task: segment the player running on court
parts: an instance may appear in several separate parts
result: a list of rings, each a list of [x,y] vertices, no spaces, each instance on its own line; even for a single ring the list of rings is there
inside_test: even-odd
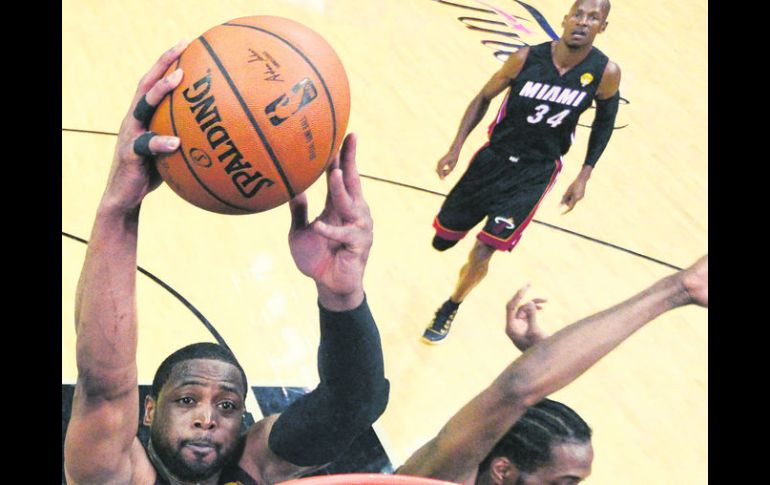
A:
[[[469,293],[487,274],[489,261],[496,250],[511,251],[518,242],[544,196],[554,184],[562,166],[561,158],[569,150],[580,115],[596,100],[596,111],[583,167],[561,200],[569,212],[584,195],[587,182],[612,133],[619,102],[620,68],[593,45],[595,37],[606,29],[610,5],[609,0],[576,0],[562,22],[563,34],[559,40],[520,49],[512,54],[472,100],[463,117],[457,134],[448,152],[438,161],[437,172],[442,180],[454,169],[467,136],[483,118],[493,98],[509,88],[495,121],[489,128],[489,140],[475,155],[466,171],[447,197],[433,223],[436,233],[432,243],[435,249],[443,251],[453,246],[483,219],[487,218],[449,299],[443,303],[424,332],[423,341],[436,344],[446,337],[459,306]]]

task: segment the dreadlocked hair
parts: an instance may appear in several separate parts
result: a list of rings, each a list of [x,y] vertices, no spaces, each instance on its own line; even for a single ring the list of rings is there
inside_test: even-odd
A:
[[[502,456],[508,458],[520,471],[530,473],[548,463],[551,459],[551,450],[554,445],[565,443],[584,443],[590,441],[592,431],[585,421],[573,410],[562,403],[548,399],[544,399],[530,408],[508,431],[479,466],[479,475],[488,469],[494,458]]]

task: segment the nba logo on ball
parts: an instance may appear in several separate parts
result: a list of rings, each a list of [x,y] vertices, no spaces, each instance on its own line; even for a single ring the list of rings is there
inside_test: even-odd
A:
[[[305,78],[292,88],[290,93],[282,95],[267,106],[265,109],[266,114],[269,115],[271,124],[275,126],[279,125],[289,117],[296,113],[317,97],[317,91],[309,78]],[[285,113],[285,116],[281,116],[277,111]]]
[[[179,136],[181,148],[172,154],[159,156],[156,164],[162,177],[175,192],[190,203],[210,211],[226,214],[248,214],[268,210],[282,204],[305,190],[320,177],[339,148],[347,127],[350,103],[349,84],[343,65],[330,45],[318,34],[302,24],[283,18],[267,16],[254,16],[235,19],[210,29],[192,42],[169,72],[181,67],[184,72],[182,83],[160,104],[150,124],[150,129],[162,135]]]

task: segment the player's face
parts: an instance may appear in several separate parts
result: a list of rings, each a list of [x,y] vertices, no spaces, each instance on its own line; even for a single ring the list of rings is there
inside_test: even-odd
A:
[[[235,456],[242,417],[245,410],[243,400],[244,383],[238,369],[234,365],[216,360],[196,359],[177,363],[161,391],[157,402],[148,408],[148,422],[151,426],[151,438],[154,449],[170,472],[181,480],[200,481],[212,476],[230,462],[239,458]]]
[[[590,475],[593,458],[593,451],[591,443],[564,443],[553,446],[551,451],[552,461],[531,473],[522,473],[511,485],[573,485],[579,483]]]
[[[606,29],[607,24],[605,13],[601,8],[602,0],[577,0],[573,5],[569,12],[564,18],[562,25],[564,29],[562,36],[563,41],[570,47],[575,48],[587,45],[592,45],[596,35]]]

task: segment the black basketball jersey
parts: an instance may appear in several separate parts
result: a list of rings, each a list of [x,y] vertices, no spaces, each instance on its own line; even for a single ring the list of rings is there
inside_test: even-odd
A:
[[[256,481],[238,466],[234,466],[227,469],[223,470],[218,482],[221,485],[259,485]],[[168,485],[168,482],[158,474],[154,485]]]
[[[230,470],[226,470],[220,478],[219,480],[219,484],[224,485],[258,485],[256,481],[240,468],[238,467]],[[158,477],[154,485],[166,485],[169,483],[159,476]]]
[[[502,104],[497,117],[489,129],[490,143],[492,148],[518,159],[536,159],[552,161],[567,153],[572,143],[572,138],[581,113],[590,107],[609,58],[594,46],[585,59],[562,76],[552,62],[551,41],[531,47],[520,74],[511,82],[511,87]]]

